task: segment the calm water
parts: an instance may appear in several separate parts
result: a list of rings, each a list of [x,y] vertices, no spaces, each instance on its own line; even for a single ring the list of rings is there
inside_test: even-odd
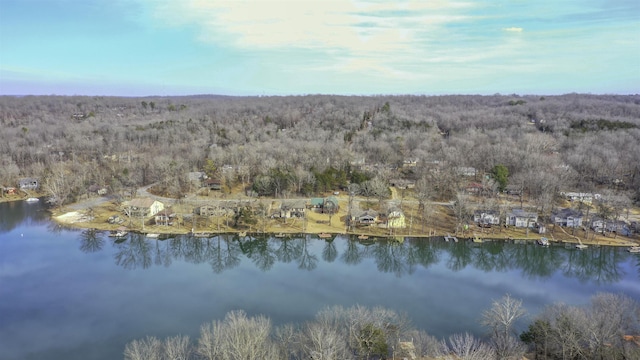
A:
[[[547,304],[558,301],[574,304],[586,304],[590,296],[600,291],[622,292],[640,301],[640,256],[618,249],[601,247],[579,251],[559,247],[545,248],[529,245],[496,243],[449,243],[439,240],[406,240],[403,244],[380,242],[366,244],[339,237],[329,242],[308,236],[288,240],[241,238],[232,235],[203,239],[180,237],[163,240],[150,240],[134,235],[119,243],[104,233],[62,229],[51,223],[40,204],[0,203],[0,358],[6,359],[121,359],[124,346],[130,340],[150,335],[162,337],[181,333],[196,337],[201,323],[220,318],[230,310],[243,309],[250,315],[263,314],[271,317],[275,324],[309,321],[317,311],[329,305],[380,305],[408,313],[417,327],[439,337],[466,330],[482,336],[483,331],[477,324],[481,311],[489,307],[492,300],[508,293],[523,300],[530,313],[536,314]]]

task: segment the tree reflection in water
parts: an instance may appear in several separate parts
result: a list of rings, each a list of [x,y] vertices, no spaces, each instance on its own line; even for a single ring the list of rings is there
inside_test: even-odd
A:
[[[338,251],[333,240],[334,240],[333,237],[332,239],[326,240],[324,246],[322,253],[322,259],[328,263],[332,263],[336,259],[338,255]]]
[[[441,262],[452,271],[459,271],[469,266],[485,272],[499,272],[521,270],[524,278],[548,278],[559,272],[566,277],[575,278],[583,282],[592,281],[597,284],[605,284],[619,281],[623,275],[620,264],[635,255],[618,248],[608,247],[593,247],[580,251],[570,248],[538,246],[532,243],[522,244],[510,244],[503,241],[487,242],[480,244],[462,241],[456,243],[433,239],[407,239],[403,242],[381,240],[362,242],[339,237],[330,241],[321,240],[308,235],[290,239],[257,238],[249,236],[221,235],[210,238],[195,238],[187,236],[180,236],[167,240],[150,240],[139,234],[130,234],[126,240],[113,242],[115,263],[127,269],[146,268],[154,264],[158,266],[169,266],[175,260],[193,263],[209,263],[214,273],[220,273],[239,266],[243,258],[249,259],[260,271],[269,271],[277,262],[297,264],[299,269],[311,271],[317,268],[320,258],[327,263],[338,261],[348,265],[357,265],[367,259],[372,259],[380,272],[391,273],[398,277],[413,273],[420,267],[427,268]],[[104,236],[98,232],[87,230],[80,234],[80,250],[89,253],[102,250],[105,244]],[[640,256],[635,266],[640,269]]]
[[[105,241],[102,234],[98,231],[94,229],[84,229],[80,234],[80,251],[87,253],[91,253],[100,251],[104,247]]]

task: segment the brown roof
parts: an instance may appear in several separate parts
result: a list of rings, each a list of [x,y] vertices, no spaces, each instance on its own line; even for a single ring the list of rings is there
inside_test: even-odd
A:
[[[150,198],[136,198],[128,202],[128,206],[130,206],[140,208],[150,208],[154,202],[156,200],[154,200]]]

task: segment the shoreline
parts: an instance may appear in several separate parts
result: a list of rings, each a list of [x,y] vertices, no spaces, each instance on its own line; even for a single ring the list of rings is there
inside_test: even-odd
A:
[[[129,232],[143,235],[154,234],[168,237],[182,235],[207,235],[201,237],[213,237],[217,235],[229,234],[249,236],[265,235],[270,234],[274,237],[286,238],[298,235],[316,235],[320,239],[324,239],[322,235],[326,234],[333,238],[338,235],[351,237],[367,236],[364,240],[375,241],[379,239],[392,240],[396,239],[417,238],[429,239],[434,238],[440,238],[444,239],[448,236],[456,236],[460,242],[474,242],[474,238],[478,238],[483,242],[504,241],[518,243],[535,242],[545,236],[553,246],[558,246],[562,244],[575,246],[576,245],[626,247],[636,246],[640,245],[638,239],[619,236],[615,238],[598,235],[588,240],[582,239],[577,240],[576,236],[556,231],[556,233],[538,234],[531,231],[528,236],[513,236],[503,231],[498,230],[491,233],[476,231],[467,231],[463,234],[457,235],[453,232],[439,231],[435,230],[430,233],[421,233],[413,231],[398,231],[393,234],[386,234],[379,231],[367,231],[363,229],[354,231],[344,231],[344,225],[342,232],[334,228],[314,231],[304,231],[300,228],[289,228],[269,226],[266,231],[228,228],[218,230],[213,228],[192,229],[160,225],[145,225],[144,229],[139,226],[129,227],[124,224],[110,224],[101,222],[87,221],[69,222],[59,217],[78,211],[72,211],[62,213],[50,212],[52,221],[60,225],[76,229],[93,229],[99,231],[113,231],[123,227]]]
[[[238,229],[221,224],[220,218],[215,228],[210,224],[193,228],[189,223],[176,226],[132,224],[127,221],[120,224],[110,224],[105,221],[110,215],[119,214],[117,210],[110,208],[108,200],[91,209],[92,215],[85,214],[89,211],[81,202],[70,204],[58,209],[48,209],[50,219],[58,225],[76,229],[92,229],[100,231],[113,231],[123,227],[129,232],[141,234],[158,234],[162,236],[172,236],[204,233],[213,236],[223,234],[236,234],[259,235],[270,234],[286,237],[299,234],[310,235],[329,234],[331,239],[337,235],[354,237],[365,236],[371,241],[378,239],[417,238],[444,238],[448,236],[455,236],[461,241],[473,241],[475,237],[485,242],[501,241],[520,242],[535,242],[544,236],[553,244],[600,246],[631,247],[640,245],[640,240],[637,235],[633,237],[618,236],[614,237],[603,236],[589,231],[588,239],[584,239],[584,230],[576,230],[577,236],[566,232],[571,230],[549,224],[547,234],[538,234],[530,230],[527,235],[526,229],[509,227],[496,227],[489,229],[477,227],[458,234],[445,228],[432,226],[422,232],[414,228],[395,229],[391,231],[385,228],[373,227],[361,227],[347,232],[347,227],[340,214],[336,214],[335,218],[329,226],[319,219],[322,215],[310,212],[306,221],[291,220],[280,223],[281,219],[275,220],[271,219],[260,227]],[[25,201],[26,197],[8,199],[4,197],[0,201]]]

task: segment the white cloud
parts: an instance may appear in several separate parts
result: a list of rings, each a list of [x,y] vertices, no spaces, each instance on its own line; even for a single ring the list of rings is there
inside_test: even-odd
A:
[[[442,31],[442,26],[467,19],[461,10],[473,6],[468,3],[442,0],[433,2],[416,1],[394,2],[332,0],[326,1],[294,1],[282,2],[261,0],[241,1],[172,0],[156,6],[155,13],[162,20],[174,25],[194,25],[199,29],[201,41],[253,50],[287,48],[327,51],[345,51],[354,55],[381,56],[425,46],[422,34],[427,33],[434,35]]]
[[[501,30],[508,32],[514,32],[518,33],[523,32],[523,28],[519,27],[507,27],[509,28],[504,28]]]

